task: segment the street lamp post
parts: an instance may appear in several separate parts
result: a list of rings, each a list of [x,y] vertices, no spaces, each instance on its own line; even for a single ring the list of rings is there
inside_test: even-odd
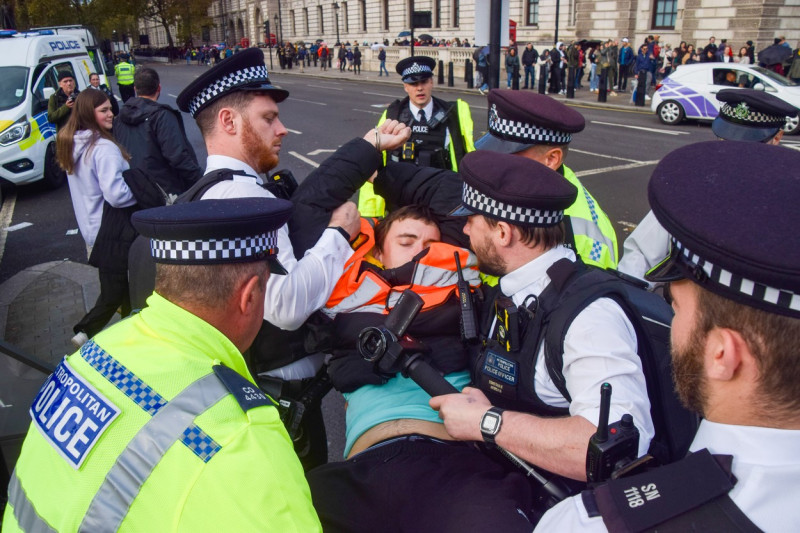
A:
[[[336,35],[336,45],[339,46],[341,45],[339,30],[339,11],[340,7],[337,1],[332,4],[335,13]]]
[[[280,21],[279,15],[275,13],[274,19],[276,30],[277,45],[282,46],[283,44],[281,32]]]

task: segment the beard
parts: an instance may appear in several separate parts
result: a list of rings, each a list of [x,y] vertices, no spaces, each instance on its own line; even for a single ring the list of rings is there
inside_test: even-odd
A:
[[[471,243],[474,252],[476,256],[479,270],[484,273],[492,276],[501,277],[506,274],[507,267],[505,262],[490,243],[488,237],[480,243]]]
[[[255,164],[254,168],[257,172],[266,174],[278,165],[279,159],[278,155],[272,152],[272,145],[268,144],[254,133],[249,120],[245,116],[243,120],[242,143],[246,153],[251,155]]]
[[[681,401],[687,408],[698,413],[702,416],[707,399],[707,382],[704,372],[703,357],[705,345],[705,335],[700,333],[699,329],[695,325],[685,345],[679,346],[673,337],[671,345],[672,361],[672,372],[676,390]]]

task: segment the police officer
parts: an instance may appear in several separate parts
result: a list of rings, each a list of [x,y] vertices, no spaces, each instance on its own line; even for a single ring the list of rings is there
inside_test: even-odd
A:
[[[586,448],[599,420],[599,392],[602,382],[612,383],[614,393],[611,400],[611,420],[619,420],[623,414],[630,413],[641,434],[638,452],[645,453],[654,434],[644,376],[637,350],[637,341],[633,326],[619,304],[605,297],[590,303],[570,324],[563,342],[562,367],[568,397],[550,378],[542,344],[529,351],[521,349],[527,339],[524,335],[517,348],[503,338],[506,328],[499,327],[499,320],[484,320],[486,344],[472,365],[475,388],[465,388],[462,393],[433,398],[430,405],[439,411],[448,433],[456,439],[495,443],[528,461],[560,476],[576,480],[586,480]],[[566,180],[546,179],[558,173],[525,158],[479,150],[464,158],[462,206],[452,215],[468,217],[464,228],[482,272],[500,277],[498,292],[487,295],[487,303],[497,310],[504,296],[510,312],[537,300],[550,285],[553,265],[569,265],[577,260],[574,252],[565,246],[564,210],[574,203],[577,188]],[[487,318],[501,311],[487,311]],[[492,404],[507,407],[506,412]]]
[[[65,358],[42,387],[31,408],[32,422],[9,486],[9,499],[3,521],[4,531],[229,530],[319,531],[320,527],[302,471],[273,401],[258,390],[241,354],[252,341],[262,321],[265,287],[269,277],[286,272],[277,260],[277,232],[291,214],[291,204],[283,200],[257,198],[198,202],[137,212],[132,219],[136,229],[151,239],[152,255],[158,263],[157,286],[144,311],[100,333],[77,352]]]
[[[433,71],[436,65],[434,59],[422,56],[413,56],[401,60],[396,66],[397,73],[401,76],[407,96],[390,104],[379,120],[378,125],[389,119],[397,120],[411,127],[412,133],[411,139],[403,147],[388,154],[392,160],[410,162],[420,166],[452,170],[456,171],[463,156],[473,150],[473,123],[469,106],[465,101],[448,102],[433,96]],[[374,193],[371,184],[366,184],[359,192],[359,210],[363,216],[384,216],[385,200]]]
[[[503,91],[495,89],[488,94],[489,112],[489,132],[475,142],[477,150],[488,150],[519,155],[535,160],[562,174],[567,180],[579,189],[575,203],[566,210],[569,223],[566,227],[568,232],[566,242],[581,258],[585,263],[607,268],[615,268],[618,260],[616,234],[610,221],[597,202],[571,169],[565,163],[568,147],[573,135],[585,129],[585,120],[581,114],[569,107],[545,95],[515,91]]]
[[[794,531],[800,523],[798,479],[800,472],[800,407],[798,349],[800,334],[800,252],[780,244],[794,239],[800,219],[796,204],[800,189],[800,155],[790,149],[759,143],[711,141],[683,147],[666,156],[656,168],[649,184],[649,201],[657,219],[671,235],[672,253],[646,277],[653,282],[669,282],[675,314],[672,324],[672,359],[677,390],[685,404],[704,416],[688,457],[680,462],[633,477],[623,478],[561,503],[544,516],[536,531],[603,531],[620,525],[628,530],[701,531]],[[766,168],[774,169],[768,181],[757,180]]]
[[[122,54],[120,62],[115,65],[115,75],[117,78],[117,83],[120,93],[121,98],[124,104],[129,98],[135,97],[134,80],[135,69],[134,65],[129,62],[130,57],[126,54]]]
[[[798,109],[770,93],[751,89],[723,89],[718,92],[717,98],[721,103],[720,112],[712,123],[712,130],[719,139],[741,141],[778,145],[783,137],[786,118],[798,116]],[[665,229],[659,225],[653,213],[650,211],[624,242],[623,247],[624,252],[619,264],[620,271],[638,278],[643,278],[646,272],[660,261],[669,252],[669,235]],[[763,169],[757,176],[764,175]]]

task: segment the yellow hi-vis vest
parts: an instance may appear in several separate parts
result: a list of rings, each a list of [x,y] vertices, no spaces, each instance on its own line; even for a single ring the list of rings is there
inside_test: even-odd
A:
[[[597,202],[579,180],[573,171],[563,164],[563,175],[571,183],[577,187],[578,191],[576,200],[564,213],[570,217],[570,222],[574,239],[575,251],[586,264],[594,265],[604,268],[616,268],[618,261],[618,251],[616,233],[609,219]]]
[[[124,61],[119,63],[115,67],[115,73],[117,80],[118,85],[130,85],[134,83],[134,77],[135,67],[131,64]]]
[[[66,357],[42,388],[31,408],[32,422],[9,486],[9,498],[3,519],[3,531],[143,531],[259,531],[304,532],[321,530],[300,463],[272,401],[255,386],[240,352],[218,329],[154,293],[143,311],[102,332],[73,355]]]
[[[372,183],[366,182],[359,191],[358,209],[362,217],[383,217],[385,214],[385,200],[379,195],[375,193]],[[464,140],[464,154],[471,152],[475,150],[473,138],[473,122],[469,105],[464,101],[459,98],[456,102],[457,115],[461,134]],[[452,170],[457,171],[459,162],[456,157],[456,152],[452,141],[449,145],[449,151]],[[378,122],[378,128],[387,118],[388,110],[385,110]],[[387,156],[385,150],[383,154],[385,164]]]

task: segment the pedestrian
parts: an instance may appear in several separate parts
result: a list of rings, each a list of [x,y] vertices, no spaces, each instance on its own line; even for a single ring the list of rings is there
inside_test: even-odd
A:
[[[191,64],[192,54],[192,50],[188,48],[187,48],[185,53],[185,57],[187,66]]]
[[[326,44],[327,43],[322,42],[318,51],[320,62],[320,67],[322,71],[327,71],[330,52]]]
[[[517,49],[514,47],[510,47],[505,59],[505,65],[507,76],[507,88],[512,89],[512,80],[517,79],[516,86],[518,90],[518,82],[520,67],[520,61],[517,55]]]
[[[384,72],[387,77],[389,76],[388,70],[386,68],[386,51],[384,47],[380,47],[378,55],[379,65],[379,77],[383,75]]]
[[[715,37],[711,36],[707,45],[703,48],[702,53],[702,62],[715,62],[717,59],[716,55],[718,47],[715,43]]]
[[[100,90],[108,97],[112,107],[112,112],[116,117],[119,112],[119,106],[115,97],[109,87],[105,84],[100,84],[100,76],[98,73],[92,72],[89,77],[90,84],[88,88]]]
[[[339,70],[340,72],[344,72],[346,67],[347,50],[345,49],[344,45],[340,43],[339,48],[337,55]]]
[[[362,54],[358,46],[355,46],[353,52],[353,61],[354,73],[359,76],[361,72],[361,62]]]
[[[551,66],[549,94],[565,94],[561,81],[562,75],[561,76],[562,71],[566,65],[563,53],[564,44],[562,42],[558,42],[554,48],[550,52]]]
[[[57,157],[60,166],[66,171],[74,210],[80,232],[86,244],[90,264],[98,268],[100,284],[100,294],[94,306],[74,327],[73,345],[79,347],[104,328],[119,307],[122,318],[128,316],[131,311],[127,275],[127,251],[136,235],[130,223],[130,217],[136,207],[136,202],[122,175],[129,167],[128,161],[130,157],[111,135],[113,116],[109,99],[102,91],[83,91],[75,100],[74,112],[57,137]]]
[[[135,95],[133,85],[134,81],[135,67],[129,61],[129,57],[126,53],[121,56],[121,60],[115,67],[115,75],[117,79],[117,83],[121,98],[124,103]]]
[[[286,200],[255,198],[198,202],[137,212],[134,227],[150,238],[157,269],[157,285],[144,310],[110,328],[59,363],[32,406],[35,414],[12,478],[3,524],[6,528],[86,531],[143,529],[150,531],[216,530],[321,531],[303,472],[274,401],[260,391],[243,358],[263,319],[265,285],[282,272],[276,258],[277,229],[288,219],[293,206]],[[62,487],[58,505],[52,505],[52,487]]]
[[[788,72],[787,77],[796,83],[800,84],[800,43],[798,43],[798,47],[793,51],[791,64]]]
[[[436,66],[435,60],[426,56],[411,56],[398,62],[395,69],[401,78],[407,97],[393,101],[379,118],[378,127],[386,120],[397,120],[411,128],[411,139],[400,149],[386,152],[384,158],[409,163],[422,167],[457,170],[459,163],[466,153],[474,150],[473,140],[473,122],[469,105],[461,98],[452,103],[433,96],[433,71]],[[376,217],[385,215],[385,200],[373,191],[371,183],[367,183],[360,189],[358,209],[362,216]]]
[[[489,60],[490,62],[488,46],[485,47],[477,48],[473,55],[476,62],[476,69],[479,75],[479,80],[478,82],[479,86],[478,91],[482,94],[489,90],[488,78],[489,70]]]
[[[79,92],[72,72],[68,70],[62,70],[58,72],[58,82],[59,88],[55,93],[51,95],[48,101],[48,109],[47,120],[55,125],[56,129],[56,134],[67,122],[73,109],[75,100]]]
[[[130,164],[132,171],[146,174],[138,180],[148,179],[158,184],[164,194],[176,196],[184,192],[203,175],[194,151],[187,137],[182,118],[177,110],[166,104],[158,102],[161,94],[161,87],[159,75],[154,69],[147,67],[138,68],[133,81],[137,96],[128,100],[123,106],[119,116],[115,123],[113,133],[116,140],[131,156]]]
[[[751,215],[758,205],[769,206],[770,236],[777,243],[792,240],[800,220],[795,200],[800,194],[799,179],[800,155],[787,148],[756,143],[710,141],[690,144],[665,156],[656,168],[647,189],[653,213],[670,234],[670,251],[648,277],[651,282],[668,283],[674,312],[671,333],[673,375],[678,396],[702,419],[687,458],[667,466],[614,480],[565,501],[547,512],[537,526],[536,532],[565,531],[603,532],[617,524],[634,524],[639,531],[683,531],[689,526],[697,531],[793,531],[799,522],[798,489],[800,433],[797,350],[800,339],[799,278],[800,258],[796,252],[765,245],[763,230]],[[774,169],[767,183],[752,179],[768,168]],[[765,486],[774,488],[772,496],[764,499]],[[657,498],[658,513],[650,505]]]
[[[597,93],[599,84],[599,77],[597,71],[598,54],[595,47],[590,47],[587,52],[587,57],[589,62],[590,68],[590,74],[589,78],[590,82],[590,93]]]
[[[534,48],[532,43],[528,43],[523,51],[521,61],[523,65],[525,74],[524,89],[535,89],[535,69],[539,56],[538,51]]]
[[[622,39],[622,46],[619,52],[619,92],[625,92],[627,88],[627,82],[632,70],[634,69],[635,57],[633,50],[630,45],[629,39],[627,37]]]
[[[746,65],[751,64],[751,60],[748,52],[748,48],[745,46],[740,48],[740,50],[737,56],[737,63]]]
[[[346,52],[347,70],[349,72],[353,71],[354,57],[354,56],[353,52],[351,48],[347,48]]]

